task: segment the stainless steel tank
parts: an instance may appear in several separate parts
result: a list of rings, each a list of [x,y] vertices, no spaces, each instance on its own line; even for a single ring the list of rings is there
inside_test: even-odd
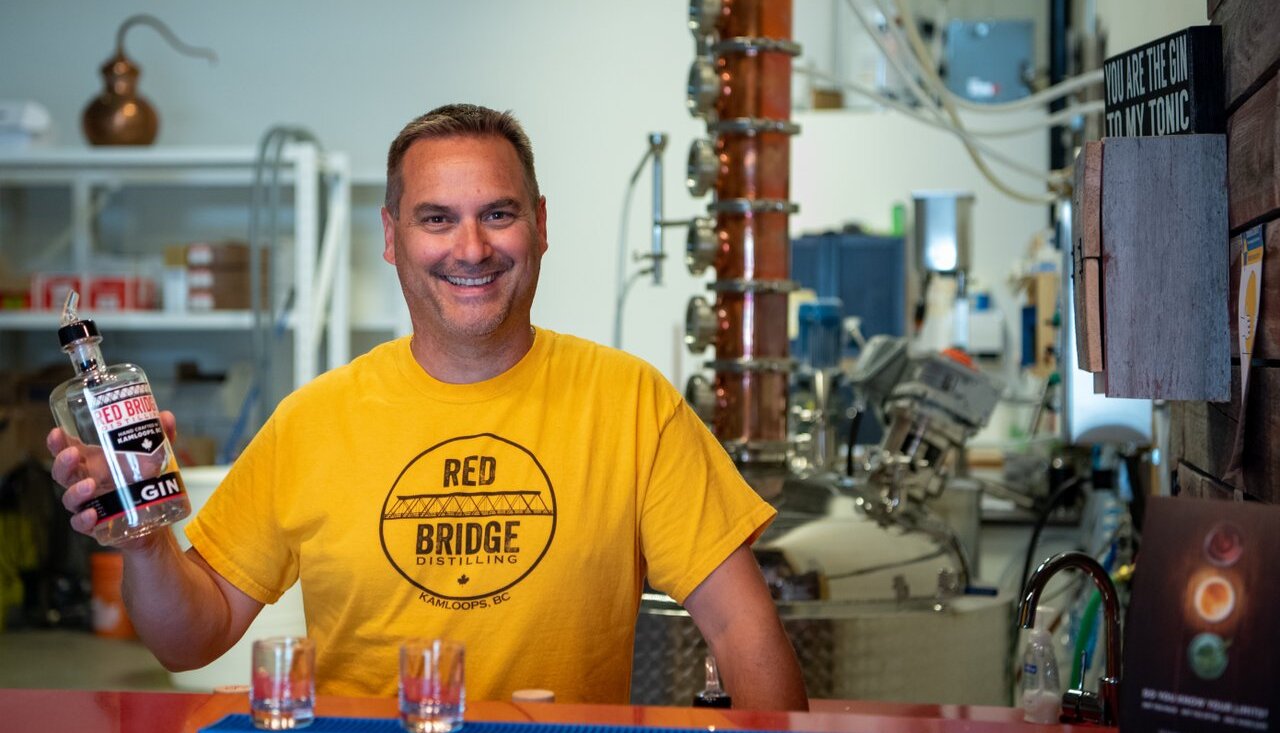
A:
[[[858,491],[836,477],[788,478],[773,501],[780,515],[754,549],[775,598],[780,617],[797,654],[810,697],[930,703],[1008,705],[1011,698],[1011,632],[1015,599],[1008,595],[969,595],[956,585],[962,568],[952,546],[923,522],[915,528],[897,520],[885,525],[861,509]],[[686,612],[665,595],[645,594],[637,623],[631,702],[636,704],[685,705],[702,689],[705,642]],[[959,515],[973,519],[977,507],[960,509]]]

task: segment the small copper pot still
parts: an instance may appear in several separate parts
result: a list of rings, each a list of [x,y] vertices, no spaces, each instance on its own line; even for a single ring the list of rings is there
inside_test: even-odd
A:
[[[216,62],[216,54],[210,49],[190,46],[181,41],[162,21],[148,14],[139,14],[127,18],[117,30],[115,53],[100,69],[104,79],[104,90],[88,103],[82,115],[82,129],[87,140],[94,145],[149,145],[155,140],[159,125],[158,115],[150,102],[137,92],[137,82],[141,72],[139,67],[126,56],[124,50],[124,38],[129,29],[138,24],[151,26],[176,50],[185,55],[206,58],[212,63]]]

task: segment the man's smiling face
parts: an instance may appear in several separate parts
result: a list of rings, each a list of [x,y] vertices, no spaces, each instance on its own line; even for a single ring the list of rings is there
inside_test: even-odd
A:
[[[423,139],[411,144],[400,167],[403,186],[397,218],[383,209],[384,259],[396,267],[416,331],[440,339],[458,339],[500,337],[527,332],[531,305],[536,288],[542,254],[547,249],[545,200],[533,201],[514,147],[503,137],[466,135]]]

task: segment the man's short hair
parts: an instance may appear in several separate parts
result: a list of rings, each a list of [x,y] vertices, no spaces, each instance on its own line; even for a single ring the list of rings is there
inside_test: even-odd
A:
[[[503,112],[472,104],[450,104],[438,107],[413,120],[404,127],[392,143],[388,152],[385,206],[394,218],[398,218],[400,199],[403,193],[402,162],[407,151],[415,141],[426,139],[436,139],[457,136],[501,136],[512,144],[523,167],[526,187],[535,206],[540,197],[534,164],[534,157],[531,143],[518,121],[509,111]]]

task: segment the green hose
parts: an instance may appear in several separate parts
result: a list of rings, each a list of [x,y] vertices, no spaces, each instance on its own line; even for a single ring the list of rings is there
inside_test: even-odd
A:
[[[1094,589],[1085,607],[1074,649],[1071,676],[1067,682],[1068,687],[1077,681],[1082,679],[1081,661],[1087,644],[1093,633],[1101,601],[1101,593]]]

